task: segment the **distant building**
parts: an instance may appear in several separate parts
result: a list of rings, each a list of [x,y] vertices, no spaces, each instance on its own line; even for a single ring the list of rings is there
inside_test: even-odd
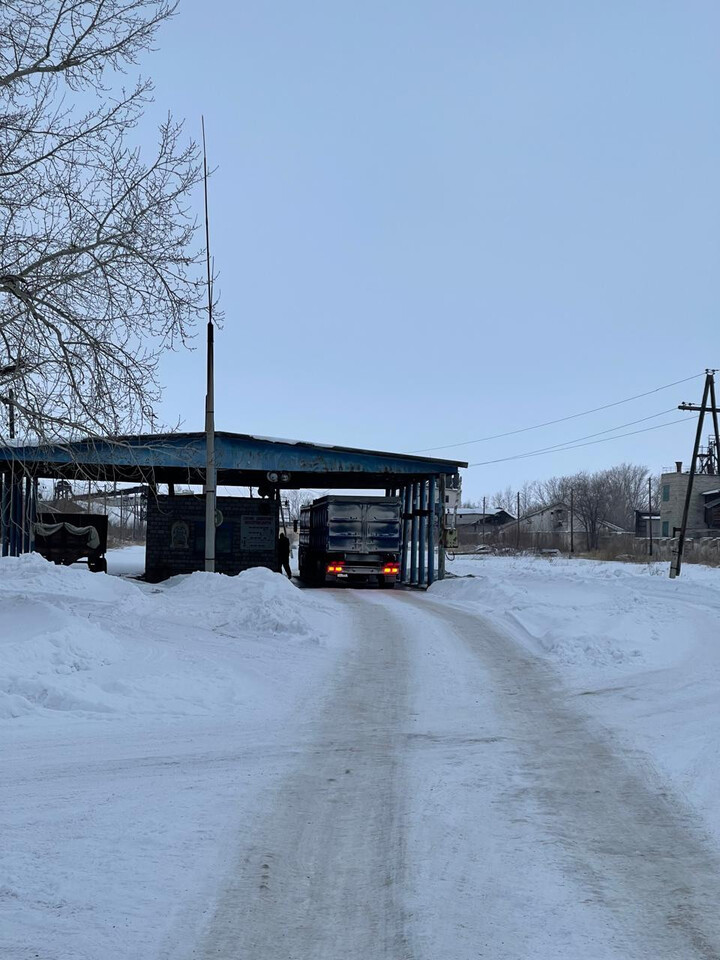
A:
[[[713,536],[720,536],[720,476],[712,474],[699,474],[694,477],[692,496],[689,509],[686,536],[695,538]],[[682,472],[682,464],[678,462],[676,471],[671,473],[663,473],[661,477],[660,520],[660,537],[675,537],[680,530],[689,480],[689,472]]]
[[[513,520],[504,525],[500,531],[505,542],[512,545],[518,538],[522,548],[555,548],[563,550],[570,549],[571,529],[575,536],[575,547],[582,550],[585,546],[586,531],[584,522],[575,510],[571,522],[570,506],[565,501],[558,501],[527,513],[521,517],[518,525],[517,520]],[[598,520],[598,530],[601,536],[615,535],[624,532],[622,528],[606,520]]]
[[[445,514],[454,517],[455,511],[460,509],[461,503],[462,491],[461,478],[459,475],[455,477],[448,478],[445,490]]]
[[[647,511],[635,510],[635,528],[634,532],[636,538],[648,539],[648,519],[651,517],[651,534],[654,539],[658,539],[661,535],[661,515],[654,513],[651,515]]]
[[[503,509],[496,510],[491,513],[484,513],[478,508],[458,508],[456,519],[456,528],[458,532],[458,545],[462,547],[478,545],[490,539],[499,528],[516,518]]]

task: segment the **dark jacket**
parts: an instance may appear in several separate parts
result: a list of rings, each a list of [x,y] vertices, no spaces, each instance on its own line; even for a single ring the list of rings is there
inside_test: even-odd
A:
[[[283,533],[281,533],[278,539],[278,553],[280,562],[288,561],[290,556],[290,542],[287,536]]]

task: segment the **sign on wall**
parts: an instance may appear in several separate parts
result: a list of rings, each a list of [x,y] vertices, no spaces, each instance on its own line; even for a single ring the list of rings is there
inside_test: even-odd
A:
[[[275,549],[275,528],[274,517],[270,516],[241,516],[240,544],[241,550],[269,551]]]

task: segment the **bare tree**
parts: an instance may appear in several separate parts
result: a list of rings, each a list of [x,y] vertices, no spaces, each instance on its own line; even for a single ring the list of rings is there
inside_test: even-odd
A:
[[[569,505],[570,499],[570,494],[573,478],[568,476],[553,477],[538,484],[537,493],[540,506],[545,507],[561,502]]]
[[[183,140],[181,125],[168,118],[160,128],[153,154],[146,158],[130,139],[152,92],[151,82],[142,79],[129,89],[113,90],[109,81],[151,47],[158,29],[176,11],[173,0],[6,0],[0,7],[0,402],[13,401],[23,435],[31,437],[120,434],[153,422],[152,404],[158,399],[157,364],[160,351],[187,340],[203,300],[196,273],[197,251],[190,250],[196,225],[187,208],[188,194],[199,177],[197,146]]]
[[[634,529],[635,510],[647,509],[648,481],[648,471],[646,467],[641,465],[622,463],[604,472],[608,486],[608,511],[605,518],[626,530]]]
[[[579,519],[585,532],[588,550],[598,549],[601,523],[607,516],[610,510],[612,499],[611,485],[609,478],[609,471],[600,471],[592,474],[581,472],[569,478],[573,491],[574,503],[574,512]]]
[[[508,486],[503,490],[496,492],[491,499],[492,506],[497,510],[504,510],[514,517],[517,512],[517,497],[520,493],[520,512],[521,516],[533,510],[539,503],[538,486],[536,482],[525,481],[519,491]]]
[[[312,503],[312,497],[307,491],[287,489],[281,491],[281,498],[283,502],[287,507],[287,514],[286,519],[291,521],[299,520],[301,508],[306,505]]]

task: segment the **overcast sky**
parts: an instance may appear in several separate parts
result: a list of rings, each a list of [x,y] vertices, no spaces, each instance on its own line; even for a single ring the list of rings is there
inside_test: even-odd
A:
[[[219,168],[211,183],[212,242],[226,322],[218,334],[217,429],[409,452],[504,433],[600,406],[720,366],[718,343],[720,4],[698,0],[470,2],[406,0],[252,2],[183,0],[177,20],[162,30],[157,51],[142,64],[156,82],[156,109],[185,117],[196,136],[205,113],[211,164]],[[630,460],[658,469],[690,454],[694,424],[684,423],[567,452],[474,467],[464,475],[465,495],[474,498],[533,479]],[[434,454],[479,463],[581,438],[700,399],[699,380],[545,429],[439,451]],[[203,424],[204,354],[171,354],[163,361],[164,418],[198,430]],[[681,417],[673,412],[619,430],[626,433]]]

